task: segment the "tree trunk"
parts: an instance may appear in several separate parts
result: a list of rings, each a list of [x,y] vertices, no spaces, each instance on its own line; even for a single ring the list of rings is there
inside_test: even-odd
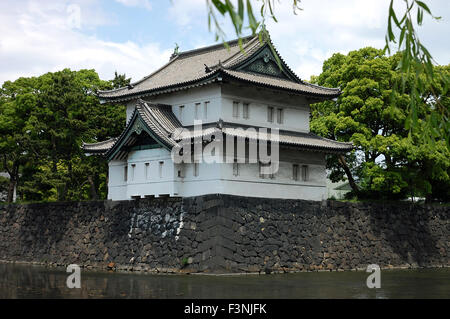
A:
[[[14,178],[10,177],[9,187],[8,188],[7,201],[8,203],[12,203],[14,200],[14,192],[16,185],[16,180]]]
[[[94,181],[93,182],[92,176],[88,176],[88,181],[90,185],[91,199],[93,200],[97,200],[98,198],[98,197]]]
[[[343,155],[339,155],[338,158],[339,162],[343,168],[347,176],[347,178],[352,189],[355,194],[358,194],[359,190],[359,188],[355,182],[351,172],[347,164],[344,156]]]

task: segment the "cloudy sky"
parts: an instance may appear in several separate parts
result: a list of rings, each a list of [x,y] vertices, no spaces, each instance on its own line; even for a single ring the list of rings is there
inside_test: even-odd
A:
[[[205,0],[0,0],[0,85],[7,80],[14,80],[22,76],[36,76],[47,72],[60,70],[67,67],[76,70],[84,68],[96,69],[102,79],[112,79],[115,71],[125,73],[135,81],[149,74],[167,61],[177,42],[182,51],[196,48],[214,43],[214,33],[208,31]],[[301,0],[303,10],[296,15],[292,13],[292,0],[281,0],[275,9],[279,23],[270,22],[268,26],[274,43],[285,60],[301,78],[308,80],[310,76],[320,74],[322,62],[336,52],[346,53],[365,46],[384,47],[389,0]],[[439,64],[450,64],[450,43],[449,39],[450,23],[450,2],[446,0],[426,0],[432,11],[443,18],[440,22],[425,19],[425,26],[420,29],[420,36]],[[231,27],[226,21],[223,26],[231,40],[234,36]],[[401,6],[403,0],[395,0]]]

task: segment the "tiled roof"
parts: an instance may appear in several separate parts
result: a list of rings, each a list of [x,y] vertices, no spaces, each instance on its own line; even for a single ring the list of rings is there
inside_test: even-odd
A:
[[[145,122],[149,129],[153,132],[164,142],[171,147],[177,144],[170,136],[176,129],[181,127],[181,124],[175,116],[172,111],[170,105],[152,104],[141,101],[136,105],[136,110],[140,116]]]
[[[222,44],[212,46],[190,51],[182,52],[172,59],[165,65],[148,76],[132,84],[133,88],[129,89],[126,87],[109,91],[99,91],[98,96],[103,99],[124,97],[128,95],[133,95],[159,89],[167,88],[171,86],[184,84],[208,78],[212,73],[205,73],[205,65],[213,67],[221,62],[226,61],[240,51],[240,49],[237,41],[231,41],[228,49]],[[258,42],[258,38],[245,38],[244,41],[249,41]]]
[[[253,83],[267,86],[276,88],[280,88],[285,89],[302,92],[308,94],[330,95],[330,97],[334,97],[340,93],[339,89],[333,88],[327,88],[314,85],[304,82],[300,83],[287,80],[279,78],[255,73],[249,72],[229,70],[223,70],[224,73],[236,79],[243,80]]]
[[[157,136],[158,140],[170,148],[177,144],[175,141],[169,137],[177,128],[181,127],[181,124],[173,113],[169,105],[156,104],[152,104],[139,100],[132,116],[125,129],[119,137],[110,139],[106,141],[95,143],[83,143],[82,148],[87,153],[95,153],[108,156],[114,148],[124,143],[127,145],[133,143],[136,137],[130,137],[128,141],[124,141],[135,123],[133,119],[138,117],[141,118],[149,130]]]
[[[101,142],[93,143],[84,143],[82,144],[82,148],[86,153],[99,154],[103,154],[109,150],[114,144],[117,139],[118,138],[112,138]]]
[[[354,146],[353,143],[335,141],[318,136],[312,133],[305,133],[279,130],[277,139],[270,133],[270,128],[266,132],[262,130],[260,132],[257,127],[252,130],[247,130],[236,124],[235,123],[219,123],[214,127],[204,127],[202,131],[194,131],[192,126],[190,130],[186,130],[175,138],[178,142],[182,140],[202,136],[208,137],[213,135],[217,138],[221,134],[243,138],[247,138],[251,140],[260,140],[276,142],[278,141],[280,145],[290,145],[306,149],[329,152],[347,152],[352,150]]]
[[[284,62],[275,49],[275,53],[280,57],[283,65],[292,76],[292,80],[285,80],[271,76],[260,74],[236,71],[235,67],[250,59],[268,43],[261,43],[258,36],[243,38],[243,52],[240,48],[237,40],[228,42],[226,47],[220,44],[180,53],[173,58],[165,65],[148,76],[134,83],[130,87],[126,87],[108,91],[99,91],[98,95],[102,101],[124,101],[184,88],[210,81],[215,81],[222,72],[239,80],[261,85],[294,91],[304,94],[310,94],[328,98],[337,97],[340,93],[340,89],[331,89],[313,85],[300,80]]]

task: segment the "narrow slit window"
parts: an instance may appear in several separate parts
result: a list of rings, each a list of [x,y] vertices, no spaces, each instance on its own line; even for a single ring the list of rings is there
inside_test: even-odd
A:
[[[234,101],[233,104],[233,117],[235,118],[239,118],[239,102]]]
[[[284,119],[283,118],[283,109],[279,108],[277,110],[277,122],[278,124],[282,124]]]
[[[164,163],[165,162],[161,161],[159,163],[159,178],[162,178],[163,176],[163,167]]]
[[[179,120],[182,121],[183,121],[184,111],[184,105],[180,105],[182,106],[179,106]]]
[[[126,166],[128,165],[124,166],[124,173],[123,180],[126,182],[128,179],[128,166]]]
[[[131,180],[134,181],[135,177],[135,172],[136,164],[131,164]]]
[[[182,166],[180,166],[178,170],[178,178],[184,178],[184,170]]]
[[[145,171],[144,173],[145,179],[149,179],[150,177],[149,167],[150,169],[150,163],[145,163]]]
[[[199,175],[199,164],[198,162],[194,162],[194,177],[198,177]]]
[[[298,181],[299,179],[299,165],[297,164],[293,164],[293,179],[294,181]]]
[[[204,103],[203,118],[205,121],[207,118],[207,117],[209,105],[210,102],[209,101],[205,101]]]
[[[308,181],[309,179],[309,170],[307,165],[302,165],[302,180],[304,181]]]
[[[244,103],[243,106],[243,118],[245,119],[249,119],[249,103]]]
[[[200,118],[199,116],[201,103],[195,103],[195,108],[194,112],[195,112],[194,116],[195,120],[199,120]]]
[[[274,108],[269,106],[267,110],[268,110],[267,117],[267,121],[272,123],[273,122],[274,114]]]
[[[264,173],[264,171],[267,171],[267,167],[268,168],[272,165],[269,163],[264,163],[260,162],[259,165],[259,174],[260,178],[265,179],[269,178],[272,179],[274,178],[274,174],[272,173]]]
[[[233,176],[239,176],[239,164],[237,159],[235,157],[233,165]]]

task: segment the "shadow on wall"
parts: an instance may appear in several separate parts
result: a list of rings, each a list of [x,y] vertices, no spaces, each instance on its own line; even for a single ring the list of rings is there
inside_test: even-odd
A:
[[[370,219],[368,223],[370,226],[370,232],[374,234],[377,240],[381,240],[385,247],[391,249],[392,260],[391,264],[398,264],[402,262],[412,265],[424,267],[432,265],[438,261],[440,257],[448,253],[445,240],[445,225],[449,225],[449,217],[448,210],[444,207],[435,207],[411,204],[409,203],[400,203],[383,205],[377,204],[372,205],[367,209]]]

